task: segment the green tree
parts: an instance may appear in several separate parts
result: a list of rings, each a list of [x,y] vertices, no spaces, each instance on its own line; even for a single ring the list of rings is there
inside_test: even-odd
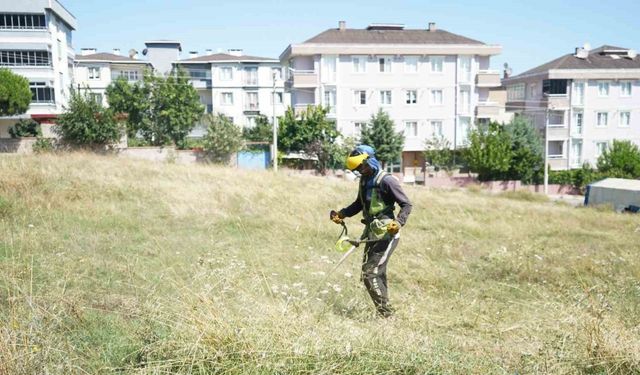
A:
[[[243,128],[243,137],[246,141],[255,142],[271,142],[273,139],[273,128],[271,123],[267,117],[263,115],[258,115],[255,120],[255,126],[251,128]]]
[[[186,138],[204,112],[204,106],[200,104],[198,94],[194,87],[189,83],[189,79],[184,70],[178,69],[166,77],[157,76],[146,71],[142,81],[131,84],[122,80],[117,80],[108,87],[106,92],[111,108],[118,112],[124,112],[129,115],[127,132],[129,136],[139,135],[153,145],[162,145],[173,144],[180,148],[186,147]]]
[[[597,163],[598,171],[610,177],[627,178],[631,179],[640,178],[640,152],[637,146],[627,140],[622,141],[614,140],[611,148],[604,151],[598,159]]]
[[[101,104],[90,98],[88,94],[83,94],[75,90],[71,90],[71,96],[68,107],[66,107],[64,113],[58,116],[57,123],[54,130],[65,142],[76,145],[90,146],[107,145],[115,143],[119,141],[124,130],[122,126],[117,120],[113,110],[109,108],[104,108]]]
[[[0,116],[12,116],[21,114],[26,112],[31,102],[32,96],[28,79],[20,75],[15,74],[7,68],[0,68]]]
[[[37,137],[42,135],[41,127],[39,123],[34,120],[30,119],[20,119],[15,125],[9,128],[9,133],[12,138],[31,137]]]
[[[396,161],[400,159],[404,143],[404,136],[403,132],[396,132],[394,123],[386,112],[380,109],[377,114],[372,115],[370,122],[362,131],[361,139],[361,143],[371,146],[375,149],[377,158],[385,168],[386,164]]]
[[[482,181],[503,179],[506,177],[511,166],[511,142],[509,137],[500,124],[493,122],[486,127],[479,126],[470,132],[469,141],[469,145],[465,152],[465,157],[471,171],[478,173],[478,179]]]
[[[543,142],[538,132],[530,121],[523,117],[517,116],[510,123],[504,126],[504,130],[510,139],[511,145],[511,158],[509,170],[506,177],[512,180],[519,180],[527,184],[538,182],[542,181],[542,175],[544,172],[544,156]]]
[[[433,137],[425,142],[425,147],[424,156],[426,161],[428,162],[438,170],[450,170],[453,165],[453,152],[451,149],[451,143],[443,136],[438,137],[434,135]]]
[[[243,147],[242,133],[239,127],[232,123],[229,118],[221,114],[206,114],[202,120],[206,127],[207,132],[203,140],[204,150],[210,160],[215,163],[228,164],[232,155]]]

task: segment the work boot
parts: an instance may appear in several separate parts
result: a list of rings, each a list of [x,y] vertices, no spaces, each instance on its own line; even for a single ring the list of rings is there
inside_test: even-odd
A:
[[[388,318],[394,315],[395,311],[391,306],[387,304],[388,305],[381,305],[377,306],[377,310],[380,316],[384,318]]]

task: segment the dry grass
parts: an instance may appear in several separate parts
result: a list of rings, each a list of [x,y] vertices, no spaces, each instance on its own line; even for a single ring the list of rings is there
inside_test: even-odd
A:
[[[327,212],[355,199],[355,185],[343,181],[264,172],[250,172],[213,167],[156,164],[82,154],[0,158],[0,374],[67,373],[301,373],[316,374],[445,373],[458,374],[475,373],[624,374],[640,372],[640,223],[637,216],[559,205],[515,193],[505,197],[459,191],[441,191],[407,187],[415,209],[389,266],[391,297],[399,311],[391,321],[378,319],[358,279],[359,258],[355,255],[334,274],[326,275],[340,255],[330,250],[340,230],[327,219]],[[355,234],[360,223],[351,218],[350,228]]]

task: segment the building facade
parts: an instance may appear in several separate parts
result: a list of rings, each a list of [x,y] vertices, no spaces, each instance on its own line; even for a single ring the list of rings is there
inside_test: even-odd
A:
[[[283,116],[289,101],[289,95],[284,91],[283,70],[279,60],[275,59],[243,55],[242,50],[229,50],[228,53],[212,53],[210,51],[199,57],[196,52],[190,52],[190,58],[177,61],[175,64],[186,70],[190,76],[192,85],[198,90],[201,102],[206,108],[206,113],[220,113],[229,117],[237,125],[243,127],[251,127],[255,125],[256,116],[265,114],[271,121],[272,115]]]
[[[633,50],[605,45],[592,50],[588,48],[576,48],[575,53],[566,55],[503,81],[507,89],[507,110],[523,116],[529,117],[545,138],[548,152],[547,162],[553,170],[563,170],[581,167],[585,162],[595,167],[598,157],[611,145],[613,140],[629,140],[640,146],[640,58]]]
[[[395,124],[397,131],[404,131],[405,141],[401,162],[403,174],[418,174],[424,165],[425,142],[435,136],[447,138],[453,148],[463,146],[474,123],[482,119],[491,119],[499,115],[499,105],[489,100],[489,89],[501,85],[499,72],[490,70],[490,57],[501,52],[501,46],[490,45],[436,28],[432,22],[426,30],[405,29],[403,25],[387,24],[374,24],[364,29],[348,29],[342,20],[337,29],[329,29],[302,43],[289,45],[279,58],[286,69],[286,87],[291,93],[291,105],[299,111],[310,105],[321,105],[329,107],[330,115],[337,123],[338,130],[345,136],[359,139],[361,131],[380,108],[388,113]]]
[[[152,65],[147,61],[142,61],[137,59],[137,54],[133,49],[128,56],[121,56],[119,49],[114,49],[113,53],[99,53],[93,48],[83,48],[80,55],[76,56],[74,67],[74,88],[82,91],[87,90],[94,99],[105,106],[108,106],[105,90],[113,81],[121,77],[132,83],[142,79],[146,70],[152,71]]]
[[[74,52],[72,41],[72,32],[77,28],[75,17],[56,0],[21,0],[12,2],[4,1],[0,10],[0,67],[8,68],[14,72],[27,78],[32,92],[32,102],[26,114],[10,118],[0,118],[0,138],[9,138],[8,129],[16,123],[19,118],[30,117],[42,123],[45,135],[51,135],[50,126],[47,126],[62,110],[68,99],[70,85],[72,81]]]

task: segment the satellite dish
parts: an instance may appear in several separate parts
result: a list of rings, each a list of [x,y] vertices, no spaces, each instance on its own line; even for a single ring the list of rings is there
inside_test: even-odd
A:
[[[583,44],[583,48],[585,51],[589,51],[591,50],[591,46],[590,43],[586,42]]]
[[[504,69],[508,69],[509,67],[507,62],[506,61],[503,65]]]
[[[145,48],[142,53],[146,56],[148,52],[148,50],[149,49]]]
[[[130,58],[134,58],[138,53],[138,51],[134,49],[130,49],[128,53]]]
[[[630,48],[627,52],[628,57],[631,59],[635,59],[636,55],[637,57],[637,52],[635,50],[631,49]]]

